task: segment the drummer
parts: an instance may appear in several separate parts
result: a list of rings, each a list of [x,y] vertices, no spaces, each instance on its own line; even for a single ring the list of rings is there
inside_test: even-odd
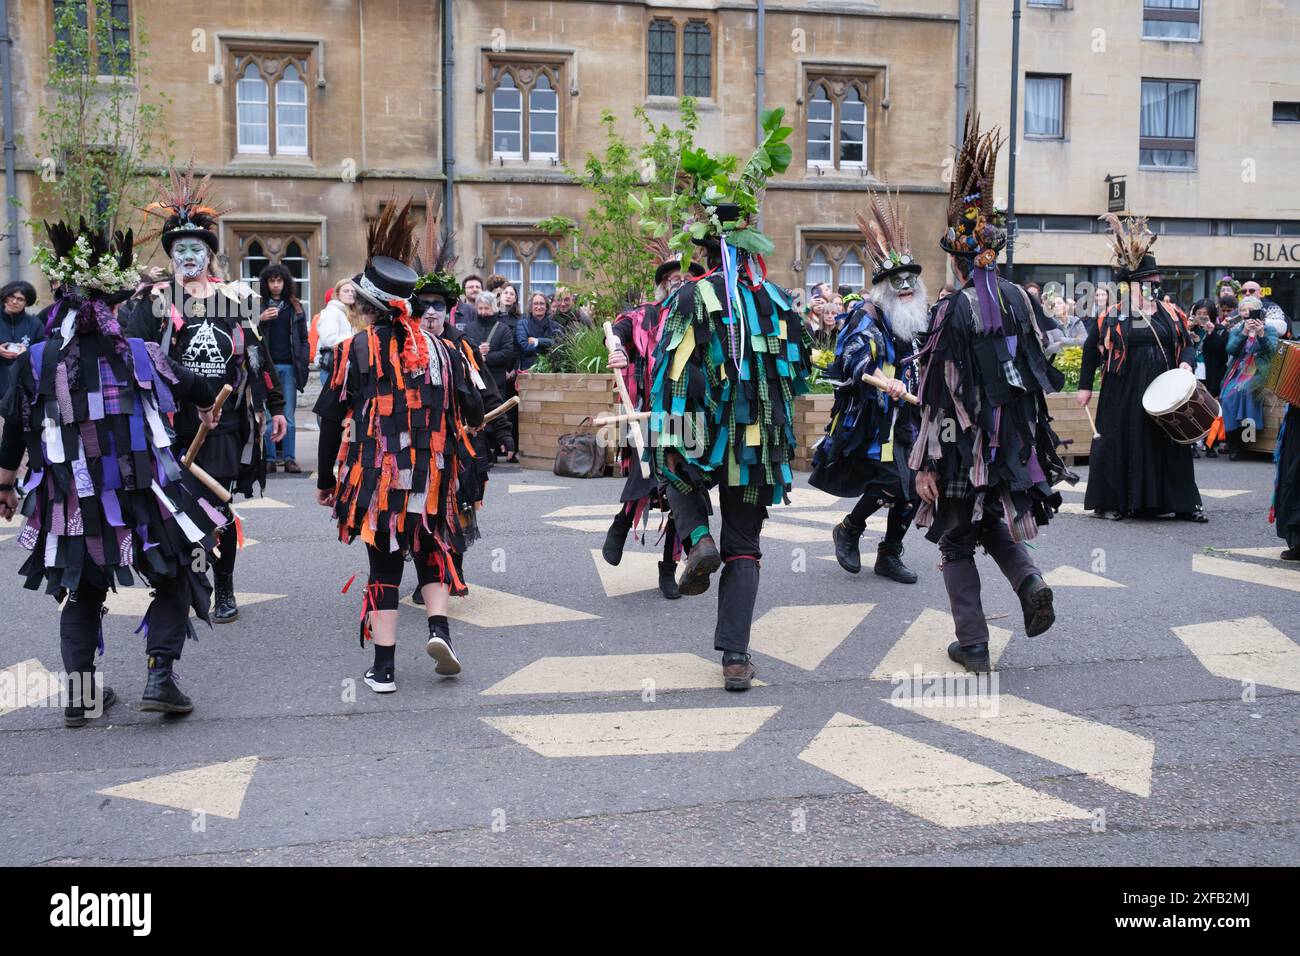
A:
[[[1195,388],[1193,365],[1196,347],[1183,318],[1161,303],[1161,274],[1150,248],[1155,240],[1143,220],[1111,218],[1115,281],[1118,285],[1117,301],[1090,324],[1082,358],[1078,403],[1084,407],[1092,400],[1094,377],[1101,370],[1095,430],[1100,434],[1091,445],[1085,507],[1099,516],[1114,520],[1172,514],[1180,520],[1206,523],[1194,474],[1192,445],[1175,443],[1143,409],[1143,396],[1158,376],[1174,368],[1185,371],[1188,394]]]

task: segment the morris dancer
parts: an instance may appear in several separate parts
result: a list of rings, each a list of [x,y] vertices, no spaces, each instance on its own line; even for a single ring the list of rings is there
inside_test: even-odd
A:
[[[654,356],[663,328],[663,320],[672,297],[683,282],[680,262],[661,242],[653,247],[661,260],[655,271],[655,300],[622,313],[611,327],[621,346],[609,355],[609,367],[624,377],[628,392],[638,411],[646,411],[655,376]],[[632,447],[621,449],[621,466],[627,477],[620,499],[622,506],[608,530],[602,553],[607,563],[617,566],[621,561],[628,533],[639,524],[642,528],[642,543],[650,509],[669,511],[664,491],[665,483],[653,473],[644,478]],[[671,600],[680,598],[676,577],[676,567],[681,548],[670,512],[663,532],[663,556],[658,565],[658,584],[661,595]],[[704,274],[704,268],[693,262],[688,271],[696,279]],[[640,427],[639,422],[629,422],[627,427]]]
[[[846,383],[837,388],[827,432],[815,451],[809,484],[839,497],[861,496],[854,508],[832,532],[839,566],[856,575],[861,569],[859,542],[868,518],[888,502],[887,533],[877,549],[874,573],[902,583],[916,583],[917,575],[902,562],[903,540],[915,510],[914,478],[906,463],[920,418],[914,407],[902,401],[902,395],[919,391],[919,378],[912,355],[929,326],[928,303],[920,265],[912,255],[896,197],[883,199],[872,193],[871,221],[858,217],[873,265],[871,298],[853,309],[838,338],[829,377]],[[864,372],[888,381],[883,391],[862,380]]]
[[[26,521],[17,543],[32,553],[20,569],[29,590],[45,579],[47,593],[64,602],[58,631],[68,688],[64,717],[66,727],[81,727],[117,700],[113,690],[96,684],[95,650],[103,651],[102,618],[107,590],[133,584],[133,568],[154,591],[141,626],[146,642],[148,674],[141,705],[144,711],[185,714],[194,706],[176,684],[172,664],[180,658],[186,636],[194,636],[187,617],[190,610],[207,623],[210,591],[200,560],[224,520],[198,481],[178,461],[164,417],[174,411],[176,398],[186,402],[200,422],[213,425],[213,394],[206,381],[165,356],[157,344],[125,337],[110,307],[128,297],[137,283],[130,231],[109,236],[91,231],[82,220],[79,230],[62,223],[46,226],[50,247],[37,254],[43,272],[60,290],[48,320],[49,339],[34,344],[15,366],[15,382],[0,410],[5,422],[0,448],[0,518],[11,519],[19,505],[13,482],[25,447],[30,462],[22,510]]]
[[[258,334],[252,299],[240,285],[223,281],[211,270],[211,258],[219,251],[218,219],[223,211],[210,198],[209,176],[195,184],[192,165],[182,174],[172,169],[169,188],[145,211],[164,220],[160,232],[161,244],[173,263],[174,277],[144,288],[125,309],[128,333],[160,344],[166,354],[209,383],[214,395],[224,383],[232,386],[233,394],[223,407],[220,422],[205,442],[196,463],[223,486],[252,498],[255,484],[264,490],[266,469],[263,448],[263,407],[272,415],[272,440],[279,441],[287,430],[286,412],[293,414],[292,398],[282,395],[269,350]],[[211,559],[215,586],[213,621],[227,624],[239,618],[233,575],[243,530],[229,505],[222,506],[226,521]],[[193,405],[181,401],[175,419],[178,452],[186,450],[198,430],[199,420]]]
[[[314,410],[321,418],[317,501],[331,508],[345,544],[360,537],[366,545],[370,571],[362,608],[361,639],[374,638],[375,658],[364,680],[377,694],[396,691],[395,664],[399,592],[406,556],[410,554],[423,595],[428,624],[427,653],[437,661],[436,673],[449,676],[462,671],[451,641],[447,614],[449,595],[468,593],[456,564],[467,543],[458,496],[463,465],[455,449],[464,429],[481,424],[481,409],[468,378],[468,367],[461,352],[422,330],[411,314],[411,298],[419,277],[407,264],[413,252],[408,202],[401,208],[392,202],[367,232],[368,262],[353,282],[370,326],[342,345],[329,385],[323,391]]]
[[[964,143],[958,148],[948,207],[949,228],[939,243],[948,255],[961,287],[936,305],[925,350],[921,384],[922,420],[910,460],[921,502],[915,521],[938,546],[958,639],[948,647],[949,658],[975,673],[992,670],[975,550],[982,545],[1019,596],[1027,635],[1041,634],[1054,623],[1053,596],[1024,545],[1061,505],[1053,485],[1063,478],[1074,481],[1056,451],[1059,441],[1051,428],[1045,395],[1063,386],[1063,375],[1049,365],[1043,351],[1049,324],[1040,307],[1021,287],[998,276],[995,262],[1007,238],[994,207],[992,190],[999,142],[997,131],[979,134],[977,117],[967,114]]]

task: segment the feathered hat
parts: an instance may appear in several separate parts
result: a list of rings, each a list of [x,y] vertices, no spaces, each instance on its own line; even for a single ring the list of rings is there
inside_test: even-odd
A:
[[[144,207],[144,212],[163,220],[162,226],[141,237],[144,242],[160,236],[165,253],[170,254],[173,243],[182,238],[195,238],[204,242],[214,254],[219,250],[218,219],[232,207],[215,202],[211,194],[211,173],[196,182],[194,176],[194,164],[192,159],[182,173],[173,166],[168,166],[169,180],[160,185],[158,199]]]
[[[897,192],[890,196],[887,188],[884,198],[874,191],[870,191],[870,220],[860,213],[856,216],[859,228],[866,241],[866,248],[872,263],[872,283],[876,284],[895,274],[906,272],[918,274],[922,271],[921,265],[913,257],[906,231],[905,221],[899,207]]]
[[[448,235],[446,243],[440,239],[441,207],[434,201],[434,196],[426,191],[425,209],[426,213],[424,233],[417,239],[411,265],[419,277],[415,285],[415,294],[439,296],[450,304],[461,296],[463,288],[451,270],[457,258],[449,254],[452,235]]]
[[[400,208],[395,201],[388,202],[379,217],[367,227],[367,260],[364,270],[351,280],[357,292],[374,306],[391,315],[410,311],[410,300],[420,276],[406,262],[413,260],[415,249],[410,213],[410,199]]]
[[[1112,213],[1106,213],[1100,218],[1107,222],[1111,230],[1109,242],[1114,264],[1115,279],[1121,282],[1144,278],[1160,272],[1155,257],[1149,252],[1158,237],[1151,232],[1147,217],[1126,217],[1123,221]]]
[[[662,237],[656,237],[645,240],[645,245],[656,265],[654,276],[654,286],[659,286],[668,275],[681,269],[680,257],[674,255],[669,247],[666,239]],[[689,268],[690,275],[698,278],[705,274],[704,268],[693,260]]]
[[[967,112],[963,141],[956,151],[947,215],[948,228],[940,243],[943,249],[953,255],[974,258],[976,266],[987,269],[995,266],[998,252],[1006,245],[1005,216],[994,205],[994,181],[997,155],[1004,142],[997,127],[981,134],[978,114]]]

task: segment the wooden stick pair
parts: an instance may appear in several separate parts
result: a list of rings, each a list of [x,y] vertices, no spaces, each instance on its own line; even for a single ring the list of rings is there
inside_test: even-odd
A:
[[[232,497],[228,489],[221,485],[204,470],[193,463],[212,429],[207,423],[201,423],[199,429],[182,459],[182,464],[215,496],[223,503],[229,502]],[[224,403],[232,393],[232,386],[226,383],[217,395],[212,409],[214,417],[219,413]]]

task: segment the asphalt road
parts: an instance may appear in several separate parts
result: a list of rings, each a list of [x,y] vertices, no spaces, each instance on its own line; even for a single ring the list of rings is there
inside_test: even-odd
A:
[[[307,478],[273,477],[266,490],[276,507],[240,507],[251,539],[236,567],[242,617],[191,642],[178,669],[198,709],[183,720],[138,711],[145,674],[137,626],[144,591],[111,597],[103,669],[123,700],[104,721],[73,732],[40,699],[0,715],[0,864],[768,863],[1023,864],[1295,864],[1300,861],[1300,570],[1274,559],[1280,544],[1266,520],[1273,468],[1262,460],[1197,462],[1211,524],[1108,522],[1065,513],[1036,540],[1036,560],[1057,584],[1058,626],[1037,639],[1025,638],[1014,596],[985,556],[980,559],[999,648],[997,694],[954,708],[951,694],[900,707],[893,672],[950,673],[942,653],[952,631],[934,547],[912,533],[905,556],[922,578],[914,587],[841,571],[831,559],[830,526],[846,506],[802,487],[797,505],[773,510],[765,545],[754,649],[761,685],[742,695],[724,693],[711,640],[716,592],[668,603],[653,589],[656,545],[632,545],[616,573],[593,557],[621,484],[615,479],[580,481],[503,467],[494,474],[481,520],[484,535],[465,559],[472,597],[454,603],[453,638],[466,667],[460,678],[437,678],[425,653],[422,611],[404,606],[397,656],[398,693],[377,697],[359,680],[372,656],[357,645],[358,586],[342,595],[343,582],[366,571],[362,547],[339,544]],[[13,528],[0,527],[0,665],[10,676],[59,669],[55,602],[19,588]],[[314,448],[315,433],[301,431],[301,452]],[[1207,554],[1207,547],[1267,551]]]

